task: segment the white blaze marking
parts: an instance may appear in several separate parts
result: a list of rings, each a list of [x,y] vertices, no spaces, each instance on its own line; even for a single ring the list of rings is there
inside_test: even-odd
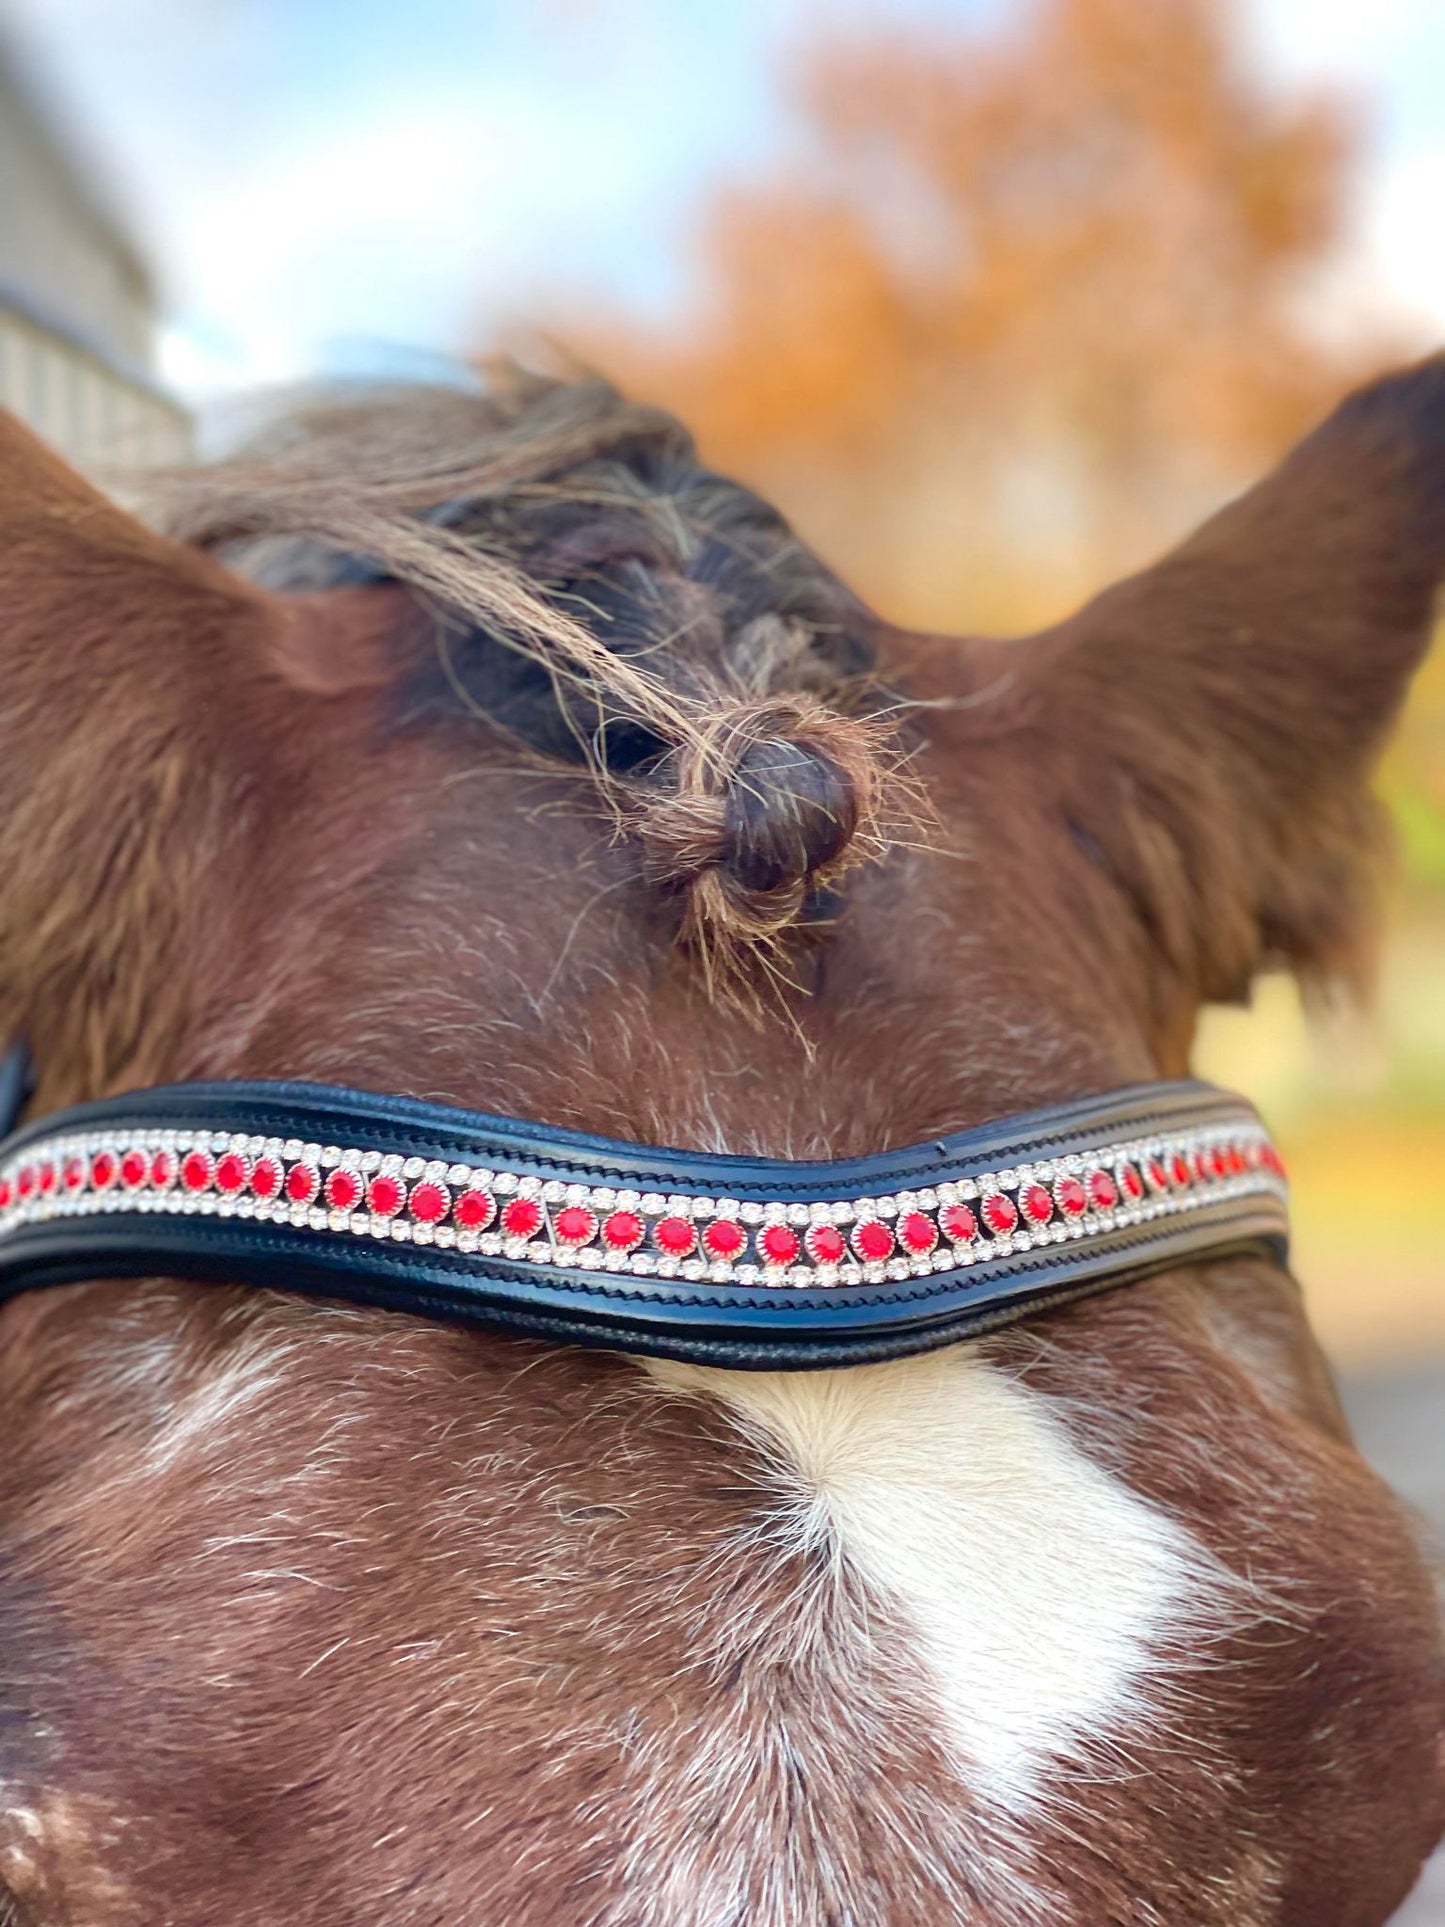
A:
[[[879,1592],[903,1607],[939,1696],[943,1728],[973,1789],[1012,1806],[1034,1794],[1049,1755],[1068,1754],[1092,1734],[1108,1741],[1147,1721],[1144,1676],[1160,1667],[1159,1638],[1209,1619],[1216,1578],[1203,1551],[1170,1519],[1080,1452],[1050,1402],[988,1364],[977,1348],[959,1346],[887,1364],[824,1372],[756,1374],[651,1362],[648,1370],[672,1390],[712,1393],[769,1440],[795,1493],[799,1532],[834,1545]]]

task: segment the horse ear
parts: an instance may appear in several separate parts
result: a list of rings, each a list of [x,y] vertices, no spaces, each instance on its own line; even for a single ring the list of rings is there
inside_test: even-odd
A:
[[[1282,962],[1307,973],[1348,972],[1360,962],[1368,859],[1377,843],[1369,777],[1430,637],[1437,589],[1445,573],[1445,355],[1362,387],[1268,477],[1151,569],[1110,589],[1064,624],[1024,644],[1024,687],[1066,788],[1065,805],[1080,841],[1099,852],[1142,910],[1157,946],[1200,998],[1235,1000],[1259,968]]]
[[[197,552],[153,532],[85,480],[11,415],[0,409],[0,585],[5,610],[0,652],[30,654],[29,639],[67,657],[72,673],[84,648],[117,655],[138,632],[182,624],[198,645],[215,629],[259,618],[267,599]]]
[[[5,614],[0,630],[0,660],[23,652],[38,673],[42,652],[73,677],[78,662],[89,663],[95,682],[119,670],[136,642],[145,644],[144,668],[153,677],[172,629],[195,661],[217,644],[232,673],[243,663],[264,664],[299,695],[333,695],[386,682],[398,671],[402,640],[411,640],[404,593],[388,585],[336,589],[295,596],[272,595],[230,572],[202,552],[154,532],[84,480],[10,415],[0,409],[0,582]]]

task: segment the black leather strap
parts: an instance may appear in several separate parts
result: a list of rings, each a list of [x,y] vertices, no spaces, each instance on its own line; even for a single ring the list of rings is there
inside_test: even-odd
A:
[[[1193,1258],[1249,1246],[1284,1254],[1287,1226],[1282,1168],[1254,1112],[1244,1100],[1197,1082],[1149,1084],[1021,1116],[876,1157],[835,1162],[759,1161],[654,1148],[352,1090],[300,1083],[190,1084],[134,1093],[32,1122],[0,1144],[0,1295],[77,1279],[160,1274],[250,1284],[586,1343],[745,1367],[836,1366],[925,1349]],[[526,1236],[506,1229],[536,1214]]]

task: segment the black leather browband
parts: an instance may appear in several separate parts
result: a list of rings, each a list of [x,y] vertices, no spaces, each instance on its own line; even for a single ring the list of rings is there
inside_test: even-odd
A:
[[[0,1142],[0,1298],[44,1284],[156,1274],[246,1284],[574,1342],[747,1368],[832,1366],[886,1358],[985,1332],[1035,1311],[1190,1260],[1250,1246],[1284,1257],[1287,1223],[1283,1167],[1249,1103],[1201,1082],[1152,1083],[1039,1111],[875,1157],[837,1162],[754,1160],[654,1148],[349,1089],[270,1082],[197,1083],[130,1093],[33,1121]]]

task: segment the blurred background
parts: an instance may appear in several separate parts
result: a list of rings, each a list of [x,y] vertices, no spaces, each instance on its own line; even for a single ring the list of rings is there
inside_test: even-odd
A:
[[[547,0],[529,7],[456,0],[0,0],[0,395],[82,463],[165,458],[224,436],[253,388],[325,374],[456,377],[455,358],[550,340],[685,415],[708,457],[768,491],[853,584],[894,619],[946,629],[1026,630],[1151,555],[1253,477],[1362,374],[1445,340],[1445,5],[1425,0]],[[1445,1490],[1445,652],[1436,650],[1382,774],[1400,842],[1375,1007],[1304,1014],[1289,983],[1265,984],[1253,1010],[1210,1020],[1201,1068],[1254,1093],[1282,1135],[1296,1180],[1299,1270],[1361,1422],[1399,1483],[1438,1507]],[[1362,1186],[1383,1206],[1365,1230],[1348,1202]]]

